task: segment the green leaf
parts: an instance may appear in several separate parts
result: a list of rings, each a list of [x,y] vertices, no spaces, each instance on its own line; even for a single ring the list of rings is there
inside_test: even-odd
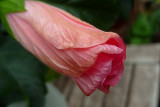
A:
[[[25,11],[25,2],[24,4],[25,0],[0,0],[0,19],[3,23],[6,29],[13,38],[14,38],[14,36],[10,27],[7,21],[6,16],[7,14],[16,12]]]
[[[160,4],[160,0],[153,0],[155,4],[158,4],[156,5]]]
[[[5,29],[5,28],[1,22],[0,23],[0,45],[4,43],[6,39],[5,38],[8,34],[8,33]]]
[[[149,20],[152,25],[152,27],[155,33],[156,32],[157,33],[160,29],[160,8],[158,9],[153,12],[152,13],[149,17]]]
[[[26,0],[1,0],[0,3],[0,14],[3,15],[1,14],[5,15],[9,13],[17,12],[21,11],[25,11],[24,5],[24,1]]]
[[[12,77],[12,76],[4,66],[4,64],[3,66],[0,62],[0,85],[1,89],[0,92],[0,96],[1,104],[4,104],[5,105],[9,103],[15,102],[21,100],[27,100],[27,98],[21,89],[21,88],[15,79],[15,78]]]
[[[8,37],[6,37],[6,42],[1,45],[0,46],[0,88],[1,86],[0,95],[0,101],[5,104],[9,104],[10,103],[21,99],[22,100],[28,100],[29,106],[32,107],[43,107],[44,103],[44,97],[46,92],[44,76],[45,74],[45,66],[41,63],[34,57],[22,47],[17,42],[12,39]],[[3,86],[3,90],[2,88]]]
[[[5,27],[5,28],[8,32],[10,35],[11,36],[14,38],[13,32],[12,31],[7,20],[6,16],[4,15],[3,15],[0,17],[2,22]]]
[[[150,41],[150,39],[148,38],[143,38],[137,37],[133,37],[130,39],[130,43],[133,44],[140,44],[149,43]]]
[[[117,0],[53,0],[45,0],[54,6],[61,8],[67,11],[73,15],[81,19],[82,20],[87,22],[99,28],[100,29],[107,31],[108,30],[112,27],[118,17],[118,7]]]
[[[45,80],[48,81],[50,81],[58,79],[61,77],[61,76],[62,75],[57,72],[49,68],[46,70]]]
[[[142,43],[148,43],[154,40],[155,41],[157,37],[156,38],[156,34],[160,29],[160,23],[159,19],[160,15],[160,10],[159,12],[158,10],[148,15],[144,14],[141,13],[136,20],[133,25],[128,34],[128,39],[130,40],[127,40],[131,43],[137,44]]]
[[[132,33],[135,35],[144,37],[151,36],[153,33],[153,29],[150,22],[149,21],[146,15],[144,14],[140,14],[137,19],[133,25],[132,29]]]

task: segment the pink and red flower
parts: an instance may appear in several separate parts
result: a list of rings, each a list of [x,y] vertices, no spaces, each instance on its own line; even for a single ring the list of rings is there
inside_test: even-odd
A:
[[[83,21],[60,9],[51,6],[41,2],[35,1],[25,1],[25,7],[27,11],[25,12],[12,13],[7,15],[7,18],[10,26],[16,39],[29,51],[45,64],[56,71],[66,75],[72,78],[80,88],[84,94],[89,95],[96,89],[99,89],[105,92],[108,92],[110,86],[114,86],[120,79],[122,75],[123,71],[123,63],[125,59],[126,53],[126,47],[121,39],[118,34],[111,32],[105,32]]]

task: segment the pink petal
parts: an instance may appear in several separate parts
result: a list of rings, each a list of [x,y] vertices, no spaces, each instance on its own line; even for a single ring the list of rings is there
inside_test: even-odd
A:
[[[26,1],[25,3],[25,7],[27,11],[28,12],[24,12],[13,14],[16,15],[18,17],[28,21],[28,23],[32,24],[32,25],[37,32],[41,34],[45,39],[57,48],[59,49],[74,48],[84,48],[91,47],[96,45],[105,43],[108,39],[113,37],[117,37],[119,36],[115,33],[106,32],[102,31],[87,23],[82,21],[79,19],[62,10],[49,5],[45,4],[41,2],[35,1]]]
[[[122,75],[123,71],[123,64],[125,57],[126,48],[123,42],[118,35],[118,34],[110,32],[104,32],[85,22],[84,22],[77,18],[62,10],[37,1],[25,1],[27,12],[24,12],[8,14],[7,17],[9,23],[11,27],[16,39],[29,51],[33,54],[45,64],[51,68],[63,74],[70,76],[77,84],[80,88],[86,95],[90,95],[95,89],[99,89],[105,92],[108,92],[110,86],[114,86],[118,82]]]
[[[112,59],[108,57],[102,53],[102,54],[99,55],[98,58],[93,66],[81,76],[79,77],[71,78],[75,81],[82,91],[84,93],[87,95],[90,95],[101,83],[105,78],[107,74],[108,75],[111,71],[112,61]]]
[[[94,65],[87,71],[81,76],[80,77],[72,78],[78,85],[84,94],[89,95],[98,88],[99,89],[107,93],[109,92],[109,88],[112,84],[113,87],[118,82],[122,75],[123,71],[123,65],[122,60],[124,56],[123,53],[123,51],[119,50],[119,48],[115,46],[115,49],[110,47],[112,47],[112,45],[108,45],[108,47],[106,48],[104,44],[103,47],[99,46],[93,51],[95,51],[99,49],[105,49],[102,51],[100,51],[97,59]],[[108,49],[107,52],[103,51],[108,48],[112,48],[110,49]],[[117,44],[118,46],[122,44]],[[105,53],[100,53],[100,52],[104,52]],[[118,50],[120,51],[115,51]],[[124,47],[125,49],[125,46]]]

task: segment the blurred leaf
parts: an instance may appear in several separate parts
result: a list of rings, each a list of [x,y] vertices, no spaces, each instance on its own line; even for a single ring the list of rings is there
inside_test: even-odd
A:
[[[149,38],[145,38],[137,37],[132,37],[130,40],[131,45],[132,44],[136,44],[149,43],[150,42]]]
[[[5,43],[0,46],[0,89],[0,101],[5,104],[11,103],[17,99],[18,100],[21,98],[26,99],[28,100],[30,107],[43,107],[44,103],[44,98],[46,91],[44,81],[44,77],[45,71],[44,73],[45,67],[38,61],[37,61],[35,57],[34,57],[17,43],[17,42],[12,39],[8,37],[5,39],[7,39]]]
[[[24,1],[26,0],[0,0],[0,18],[4,25],[6,29],[13,38],[14,38],[13,34],[11,30],[7,21],[6,16],[8,13],[12,13],[21,11],[25,11],[25,8],[24,3],[25,5]]]
[[[147,36],[149,36],[153,34],[153,30],[151,25],[146,15],[142,14],[140,14],[138,18],[134,24],[133,25],[132,31],[134,34],[134,35],[146,37]]]
[[[62,75],[57,72],[49,68],[48,68],[46,72],[45,79],[46,81],[50,81],[58,79],[61,77],[61,76]]]
[[[17,82],[3,65],[0,63],[0,96],[1,104],[7,105],[6,104],[21,100],[27,100],[27,98],[21,89],[18,83]]]
[[[148,43],[151,42],[155,35],[153,26],[150,22],[148,18],[149,17],[144,14],[140,14],[134,23],[129,31],[128,36],[127,34],[129,43],[136,44]]]
[[[112,26],[115,22],[118,17],[117,0],[84,0],[51,0],[43,0],[47,2],[48,2],[53,5],[57,7],[61,8],[69,12],[73,15],[80,18],[80,19],[89,23],[99,28],[100,29],[105,30],[105,31],[112,27]]]
[[[155,4],[160,4],[160,0],[153,0]]]
[[[157,36],[156,38],[156,33],[157,35],[160,30],[160,19],[159,21],[160,15],[160,9],[157,10],[152,13],[147,15],[145,14],[140,14],[137,19],[134,23],[128,34],[128,39],[130,43],[148,43],[152,41],[152,42],[155,41],[159,41],[157,40],[158,38]]]
[[[8,34],[8,33],[5,29],[1,21],[0,22],[0,45],[4,43],[6,39],[5,38]]]
[[[24,5],[24,1],[26,0],[1,0],[0,3],[0,14],[2,15],[3,14],[4,15],[10,13],[21,11],[25,11]]]
[[[152,13],[149,17],[149,20],[152,25],[152,27],[154,30],[154,32],[158,32],[160,29],[160,9],[158,9]]]

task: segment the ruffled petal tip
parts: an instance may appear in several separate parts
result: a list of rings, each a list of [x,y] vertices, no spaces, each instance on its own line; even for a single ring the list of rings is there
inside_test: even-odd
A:
[[[109,90],[111,86],[114,87],[118,82],[121,78],[123,73],[123,65],[121,66],[116,67],[121,69],[118,70],[118,69],[113,69],[115,73],[116,71],[114,70],[117,70],[119,71],[118,74],[112,75],[114,74],[109,74],[104,81],[98,88],[100,90],[108,94],[109,92]],[[112,70],[112,72],[113,72],[113,71]]]
[[[107,56],[103,53],[99,54],[99,55],[94,65],[86,72],[81,76],[79,77],[72,77],[72,78],[76,83],[82,91],[84,94],[88,96],[98,88],[105,79],[107,75],[111,72],[112,64],[112,59]]]
[[[119,64],[115,65],[113,65],[114,62],[118,62],[109,57],[104,53],[100,53],[94,65],[87,71],[81,76],[80,77],[76,77],[72,78],[76,83],[84,94],[88,96],[97,89],[98,89],[106,93],[109,93],[109,90],[110,86],[115,86],[120,79],[122,75],[123,71],[123,64],[120,60]]]

